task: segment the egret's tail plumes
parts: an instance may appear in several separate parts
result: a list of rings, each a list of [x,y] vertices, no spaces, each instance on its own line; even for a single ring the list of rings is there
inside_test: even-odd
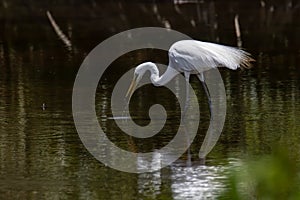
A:
[[[234,70],[240,67],[243,68],[247,68],[247,69],[252,67],[252,63],[254,60],[250,55],[249,53],[243,50],[233,47],[226,46],[212,43],[204,42],[200,42],[202,43],[202,47],[211,57],[214,61],[216,63],[221,67],[226,67]]]
[[[255,61],[248,52],[238,49],[234,48],[235,51],[238,51],[239,56],[238,54],[237,56],[239,60],[239,66],[242,68],[248,69],[252,67],[252,63]]]
[[[243,50],[233,47],[212,43],[193,40],[183,40],[177,42],[172,45],[169,51],[169,56],[171,60],[174,60],[173,65],[174,68],[180,71],[204,71],[212,68],[221,67],[226,67],[230,69],[235,70],[238,68],[250,68],[253,61],[249,53]]]
[[[214,61],[218,63],[223,67],[226,67],[234,70],[240,67],[240,68],[244,68],[248,69],[252,67],[252,63],[254,60],[250,55],[249,53],[243,50],[233,47],[210,43],[205,43],[210,47],[205,50],[210,51],[210,53],[215,56],[213,56]]]

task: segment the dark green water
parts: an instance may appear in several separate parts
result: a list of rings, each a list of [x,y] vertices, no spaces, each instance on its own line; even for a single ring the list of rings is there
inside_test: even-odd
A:
[[[230,169],[238,165],[246,157],[250,155],[258,156],[271,153],[274,145],[284,145],[300,162],[300,122],[300,86],[299,82],[300,72],[300,20],[298,2],[267,2],[263,8],[259,2],[227,1],[214,1],[180,4],[165,1],[161,3],[129,3],[125,1],[117,1],[106,3],[91,1],[84,3],[73,1],[40,2],[36,1],[1,1],[0,6],[0,199],[196,199],[215,198],[227,185],[227,175]],[[119,32],[132,28],[147,26],[170,27],[199,40],[210,41],[235,46],[237,44],[234,27],[234,16],[238,13],[242,36],[243,48],[252,53],[257,61],[251,70],[239,71],[220,70],[224,81],[227,95],[227,113],[225,125],[220,140],[208,156],[206,165],[199,165],[198,152],[209,123],[209,115],[204,90],[195,77],[191,78],[192,84],[198,96],[202,114],[198,134],[189,151],[172,165],[152,173],[132,174],[116,171],[105,166],[90,155],[81,142],[75,128],[72,115],[72,89],[77,71],[85,56],[97,45],[105,39]],[[177,131],[179,121],[177,107],[174,97],[166,89],[150,87],[143,88],[133,98],[131,105],[131,112],[138,124],[147,124],[147,110],[141,113],[140,108],[148,106],[155,102],[164,105],[169,115],[173,116],[166,124],[162,133],[145,142],[127,137],[116,126],[111,116],[110,105],[110,95],[116,80],[127,70],[150,57],[154,61],[168,63],[167,54],[163,52],[141,50],[122,57],[111,66],[120,69],[108,71],[101,80],[96,98],[97,113],[102,127],[116,144],[128,149],[147,151],[157,149],[167,144]],[[67,48],[56,35],[46,17],[46,10],[51,11],[62,30],[70,39],[73,45],[71,49]],[[44,102],[47,107],[44,111],[41,107]]]

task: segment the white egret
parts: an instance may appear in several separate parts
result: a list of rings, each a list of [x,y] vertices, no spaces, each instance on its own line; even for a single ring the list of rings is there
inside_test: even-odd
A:
[[[193,40],[183,40],[175,43],[171,46],[168,53],[169,57],[169,63],[166,72],[159,77],[159,71],[156,65],[151,62],[146,62],[137,66],[134,72],[134,76],[130,86],[127,92],[126,97],[130,98],[139,82],[146,71],[150,71],[151,75],[150,78],[152,83],[156,86],[162,86],[166,84],[180,73],[184,73],[186,81],[186,102],[184,112],[187,108],[189,103],[189,82],[190,74],[196,74],[203,85],[205,91],[209,102],[211,113],[210,97],[203,73],[208,70],[219,67],[226,67],[232,70],[236,70],[238,68],[251,68],[251,62],[255,60],[250,57],[250,54],[238,48],[226,46],[218,44]]]

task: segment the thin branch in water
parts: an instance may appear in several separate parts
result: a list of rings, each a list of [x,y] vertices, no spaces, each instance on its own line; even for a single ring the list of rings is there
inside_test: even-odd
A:
[[[235,29],[236,33],[237,41],[237,45],[240,49],[242,46],[241,33],[240,29],[239,20],[239,16],[237,15],[235,15],[234,22]]]
[[[57,24],[49,11],[46,12],[46,13],[51,25],[52,25],[52,26],[54,30],[57,35],[68,48],[69,49],[71,49],[72,45],[70,40],[67,37],[61,30],[59,26]]]

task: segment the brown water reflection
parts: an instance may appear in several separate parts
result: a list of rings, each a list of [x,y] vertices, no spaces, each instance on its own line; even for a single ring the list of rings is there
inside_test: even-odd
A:
[[[236,166],[247,155],[260,155],[272,152],[272,145],[279,144],[286,146],[299,161],[300,125],[298,121],[300,114],[299,92],[300,62],[300,39],[299,1],[264,1],[196,1],[196,3],[184,3],[167,1],[140,3],[123,1],[103,2],[91,1],[83,3],[76,1],[8,1],[3,1],[0,5],[0,199],[177,199],[201,199],[205,197],[215,197],[222,189],[227,187],[226,178],[229,169]],[[228,99],[226,123],[220,140],[209,156],[206,165],[202,166],[197,162],[199,149],[208,125],[208,111],[202,88],[195,78],[191,82],[198,94],[202,115],[198,135],[190,149],[182,158],[172,165],[157,172],[137,175],[119,172],[106,167],[93,158],[86,150],[79,139],[74,126],[71,109],[72,86],[78,69],[86,54],[95,46],[106,38],[126,29],[145,26],[171,27],[196,39],[216,42],[236,46],[236,40],[233,19],[238,13],[241,29],[243,46],[255,56],[257,60],[254,69],[236,72],[221,69]],[[118,145],[129,149],[134,147],[141,151],[146,151],[164,146],[173,136],[176,131],[178,106],[166,90],[149,87],[143,88],[141,92],[146,94],[133,101],[141,100],[140,106],[147,106],[158,99],[159,95],[164,96],[160,103],[166,105],[169,116],[175,116],[168,121],[163,133],[145,142],[139,142],[122,134],[110,117],[110,94],[113,88],[114,83],[123,72],[146,59],[167,63],[166,53],[148,50],[129,54],[111,66],[119,71],[109,71],[101,80],[100,86],[101,90],[97,95],[97,106],[100,122],[111,137]],[[45,14],[49,9],[62,29],[71,40],[73,49],[68,50],[54,33]],[[147,112],[138,112],[139,106],[132,106],[132,112],[137,117],[136,122],[142,124],[147,122]],[[46,111],[40,108],[44,102],[47,106]]]

